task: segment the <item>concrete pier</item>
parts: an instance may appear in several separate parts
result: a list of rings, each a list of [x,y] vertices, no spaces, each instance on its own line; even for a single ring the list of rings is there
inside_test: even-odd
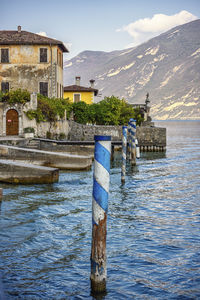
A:
[[[58,182],[59,176],[59,170],[55,168],[44,167],[42,166],[38,166],[31,164],[23,163],[19,161],[8,160],[4,160],[0,159],[0,181],[3,182],[7,183],[24,184],[36,184],[51,183]]]
[[[22,148],[11,146],[4,145],[0,145],[0,158],[5,159],[10,159],[21,160],[44,166],[52,167],[61,169],[66,170],[86,170],[91,168],[92,162],[92,156],[75,155],[66,153],[62,153],[46,151],[33,149]]]

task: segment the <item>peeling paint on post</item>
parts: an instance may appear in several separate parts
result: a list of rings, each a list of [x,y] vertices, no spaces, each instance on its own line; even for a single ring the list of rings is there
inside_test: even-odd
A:
[[[130,124],[131,120],[132,120],[134,119],[130,119],[128,123],[128,139],[127,137],[128,141],[128,151],[127,155],[129,160],[131,160],[131,128]]]
[[[92,236],[91,259],[91,289],[94,294],[101,293],[106,291],[106,280],[107,276],[106,255],[106,228],[108,205],[109,182],[110,180],[110,163],[111,141],[111,136],[95,136],[94,169],[93,189],[92,210]]]
[[[130,119],[129,123],[130,121],[131,135],[131,164],[134,165],[136,164],[136,148],[135,144],[136,128],[136,120],[132,119]]]
[[[122,160],[121,177],[121,181],[123,185],[125,182],[126,166],[126,159],[127,143],[127,126],[123,126],[122,129]]]
[[[138,158],[139,160],[140,156],[140,149],[137,138],[135,139],[136,151],[136,158]]]

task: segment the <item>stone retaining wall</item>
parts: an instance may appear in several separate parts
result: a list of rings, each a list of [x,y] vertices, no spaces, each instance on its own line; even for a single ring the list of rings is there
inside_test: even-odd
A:
[[[80,141],[89,141],[94,140],[94,135],[110,135],[112,136],[112,140],[121,140],[121,134],[122,136],[121,130],[122,132],[122,127],[120,126],[114,126],[94,125],[85,125],[77,123],[73,121],[69,121],[69,131],[68,138],[69,140]]]
[[[154,127],[137,127],[136,131],[136,135],[138,140],[139,146],[153,146],[162,147],[166,147],[166,128]]]
[[[111,135],[113,141],[117,140],[118,141],[122,141],[122,126],[111,126],[89,125],[84,125],[71,121],[70,120],[69,125],[70,128],[68,138],[69,140],[88,141],[94,140],[94,135]],[[136,136],[141,150],[146,151],[154,151],[165,150],[166,144],[166,128],[163,128],[151,126],[147,127],[142,125],[141,127],[137,127],[136,132]]]

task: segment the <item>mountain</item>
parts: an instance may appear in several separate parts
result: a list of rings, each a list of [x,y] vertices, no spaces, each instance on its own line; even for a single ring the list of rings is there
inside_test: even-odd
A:
[[[120,51],[114,51],[109,53],[98,51],[84,51],[72,59],[65,62],[64,67],[64,84],[67,85],[73,84],[75,76],[81,76],[81,85],[88,85],[89,79],[95,79],[95,86],[102,95],[101,100],[105,96],[109,96],[114,95],[127,100],[131,103],[144,103],[147,91],[150,95],[151,115],[154,119],[200,119],[200,20],[198,20],[176,27],[136,47]]]

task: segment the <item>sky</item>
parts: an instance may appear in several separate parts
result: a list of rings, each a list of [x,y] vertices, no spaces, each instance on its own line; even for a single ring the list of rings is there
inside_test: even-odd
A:
[[[66,45],[70,52],[64,56],[64,59],[70,59],[85,50],[106,51],[120,50],[136,46],[174,27],[200,18],[200,0],[170,0],[166,1],[156,0],[62,0],[0,0],[0,30],[17,30],[17,26],[21,25],[23,30],[41,34],[61,41]]]

